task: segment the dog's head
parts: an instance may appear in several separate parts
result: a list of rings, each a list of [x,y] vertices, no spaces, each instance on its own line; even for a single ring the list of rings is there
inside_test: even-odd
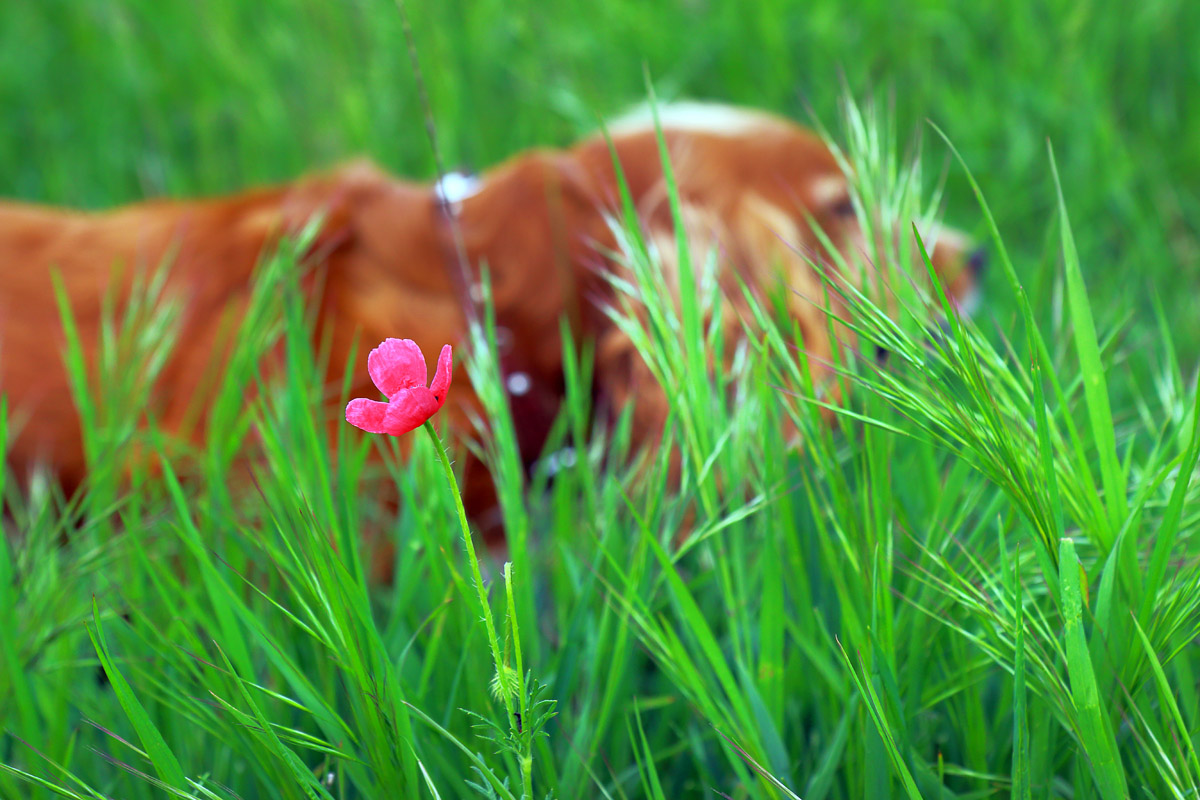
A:
[[[787,120],[753,111],[689,102],[660,109],[659,117],[680,201],[679,209],[694,261],[716,250],[728,295],[740,296],[739,282],[764,295],[781,287],[788,290],[787,309],[800,326],[810,353],[823,360],[831,355],[823,309],[846,310],[825,280],[852,285],[880,305],[894,310],[897,279],[929,286],[912,231],[903,219],[864,218],[843,165],[819,136]],[[609,130],[641,217],[652,237],[663,243],[664,265],[670,269],[674,224],[653,121],[645,111],[618,121]],[[935,273],[951,301],[966,313],[975,306],[984,257],[963,233],[933,225],[921,234]],[[591,159],[593,171],[602,172],[608,145],[596,143],[584,147],[584,159]]]

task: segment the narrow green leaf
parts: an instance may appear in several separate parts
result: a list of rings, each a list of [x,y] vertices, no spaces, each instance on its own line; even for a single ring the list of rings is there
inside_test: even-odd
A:
[[[1120,800],[1129,796],[1125,775],[1111,725],[1100,705],[1100,698],[1082,622],[1083,604],[1077,558],[1073,540],[1064,537],[1060,545],[1060,588],[1063,605],[1065,646],[1072,696],[1078,724],[1082,756],[1089,761],[1097,789],[1105,800]]]
[[[111,658],[104,634],[97,603],[93,597],[92,608],[92,624],[87,627],[89,635],[120,704],[133,726],[159,777],[169,786],[185,792],[189,787],[179,762],[132,689]]]
[[[1095,326],[1081,270],[1052,147],[1047,143],[1052,173],[1057,191],[1068,302],[1076,347],[1079,359],[1092,434],[1097,450],[1108,515],[1108,530],[1095,533],[1101,537],[1099,543],[1106,551],[1110,548],[1128,513],[1125,481],[1117,449],[1106,376],[1097,340]]]

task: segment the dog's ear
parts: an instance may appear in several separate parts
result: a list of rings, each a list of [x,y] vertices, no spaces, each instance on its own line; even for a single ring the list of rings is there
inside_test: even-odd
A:
[[[498,323],[510,328],[532,366],[538,369],[558,369],[561,364],[559,321],[564,314],[578,333],[590,311],[583,300],[599,277],[590,267],[603,260],[600,253],[614,245],[603,212],[584,171],[570,155],[553,152],[525,153],[487,173],[478,192],[463,200],[456,220],[470,266],[475,271],[487,266]]]
[[[597,234],[597,223],[603,223],[602,210],[592,195],[586,176],[572,157],[554,152],[532,152],[516,157],[488,174],[478,191],[462,201],[458,220],[468,254],[475,259],[487,259],[492,273],[493,290],[497,298],[510,291],[523,296],[528,289],[524,279],[531,277],[536,283],[548,280],[572,280],[569,274],[594,244],[587,239]]]

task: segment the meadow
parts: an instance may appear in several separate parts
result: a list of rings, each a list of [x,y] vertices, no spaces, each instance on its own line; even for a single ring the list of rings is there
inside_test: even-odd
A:
[[[1200,437],[1197,365],[1200,349],[1200,4],[980,3],[691,0],[669,4],[446,0],[407,4],[441,148],[449,166],[483,168],[525,147],[564,145],[649,95],[715,99],[774,110],[826,129],[854,165],[859,209],[908,221],[938,215],[988,245],[992,264],[980,313],[930,335],[943,301],[898,278],[899,318],[850,293],[856,332],[891,353],[885,368],[839,353],[843,398],[832,425],[814,396],[792,325],[763,307],[725,372],[696,357],[732,347],[702,323],[714,297],[685,291],[680,308],[662,303],[654,257],[627,218],[623,254],[637,276],[626,325],[673,398],[673,424],[656,456],[628,455],[625,428],[591,429],[588,344],[572,342],[566,407],[551,444],[576,456],[525,478],[495,367],[482,345],[458,370],[491,390],[482,449],[501,487],[510,568],[481,549],[488,613],[436,446],[419,430],[406,460],[394,442],[324,425],[319,364],[295,282],[296,245],[268,255],[203,448],[182,449],[146,424],[147,386],[171,341],[181,306],[151,283],[115,317],[99,364],[87,365],[67,337],[92,472],[86,491],[68,500],[46,476],[0,473],[0,798],[680,798],[1187,798],[1200,794]],[[400,16],[393,2],[57,0],[0,5],[0,194],[95,209],[145,197],[229,192],[367,154],[397,174],[429,180],[435,172]],[[370,586],[359,532],[384,529],[398,546],[392,585]],[[259,356],[280,344],[289,355],[281,382],[248,403]],[[922,253],[901,247],[871,254],[893,268],[924,274]],[[161,471],[116,469],[132,448],[166,455]],[[682,451],[682,485],[664,491],[667,450]],[[262,450],[252,480],[232,466],[248,448]],[[787,451],[777,433],[786,424],[802,433],[804,447]],[[0,444],[20,421],[0,413]],[[400,509],[379,500],[398,486]]]

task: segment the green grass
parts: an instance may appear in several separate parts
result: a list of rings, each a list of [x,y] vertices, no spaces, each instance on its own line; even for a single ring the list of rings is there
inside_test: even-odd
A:
[[[481,448],[497,475],[514,566],[485,563],[494,632],[485,625],[454,502],[432,442],[416,431],[406,461],[389,441],[323,425],[320,357],[310,347],[291,245],[266,259],[203,449],[186,453],[145,423],[147,387],[177,327],[178,310],[151,275],[111,318],[97,370],[67,342],[93,473],[86,492],[68,504],[50,480],[0,473],[6,535],[0,569],[0,797],[240,798],[543,797],[1063,798],[1194,797],[1200,784],[1197,636],[1200,632],[1200,400],[1196,395],[1200,109],[1189,94],[1200,81],[1200,7],[1159,2],[1122,12],[1079,3],[966,7],[715,2],[695,5],[482,2],[412,5],[412,20],[447,161],[482,167],[526,146],[565,143],[646,94],[645,67],[660,96],[716,97],[804,116],[806,101],[855,165],[861,206],[920,220],[941,177],[945,217],[988,241],[994,258],[985,312],[931,340],[927,322],[945,300],[895,278],[899,318],[880,312],[874,287],[828,286],[854,307],[845,323],[892,353],[885,369],[841,351],[836,362],[849,399],[829,426],[789,323],[758,307],[744,347],[722,340],[711,294],[687,292],[678,306],[661,301],[655,259],[634,228],[623,230],[623,255],[637,280],[618,316],[673,399],[667,444],[682,448],[682,485],[666,492],[663,454],[629,460],[625,422],[590,433],[587,343],[569,348],[567,405],[553,444],[573,446],[577,460],[524,486],[493,362],[459,364],[481,382],[491,432]],[[214,192],[282,178],[364,151],[401,173],[428,178],[432,164],[396,9],[391,3],[78,2],[6,3],[0,11],[0,94],[11,131],[0,139],[0,187],[26,199],[100,207],[150,194]],[[399,545],[393,586],[366,587],[362,531],[382,530]],[[133,445],[168,455],[163,474],[119,475],[112,466]],[[278,385],[258,393],[257,357],[280,344],[289,355]],[[232,467],[254,425],[263,455],[251,483]],[[899,246],[878,263],[922,275],[922,252]],[[922,133],[923,171],[901,156],[907,132]],[[847,94],[886,99],[889,114],[840,104]],[[776,433],[786,420],[803,434],[804,448],[789,453]],[[680,262],[703,275],[710,254],[690,252]],[[711,369],[705,350],[726,353],[730,371]]]

